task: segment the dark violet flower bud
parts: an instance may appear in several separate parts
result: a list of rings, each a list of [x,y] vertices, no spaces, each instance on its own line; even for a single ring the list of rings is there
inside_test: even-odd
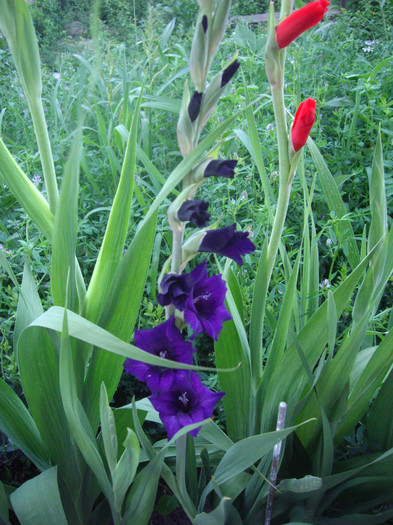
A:
[[[137,330],[134,337],[136,346],[141,349],[160,357],[183,363],[192,364],[194,348],[191,343],[184,340],[182,335],[175,324],[175,318],[171,317],[170,319],[150,330]],[[126,372],[132,374],[142,381],[146,382],[149,389],[153,391],[158,389],[163,390],[169,389],[176,380],[176,370],[169,368],[159,367],[131,359],[127,359],[123,365]]]
[[[230,81],[237,71],[240,65],[240,63],[236,60],[235,60],[225,69],[223,71],[221,79],[221,88],[222,88]]]
[[[160,418],[165,426],[169,440],[181,429],[185,426],[200,422],[212,416],[215,404],[226,394],[223,392],[211,392],[208,388],[203,385],[201,380],[196,372],[180,370],[176,372],[176,379],[170,388],[165,390],[155,390],[149,399],[154,407],[159,413]],[[196,428],[189,433],[193,436],[196,436],[201,428]]]
[[[203,32],[206,34],[208,27],[208,19],[206,15],[205,14],[202,18],[202,22],[201,22],[202,24]]]
[[[206,167],[204,173],[204,177],[217,176],[221,176],[227,178],[233,178],[235,169],[237,164],[237,160],[212,160]]]
[[[186,200],[180,207],[177,213],[178,219],[184,222],[189,221],[198,227],[202,227],[206,226],[210,219],[210,213],[207,211],[209,204],[208,202],[200,200]]]
[[[197,92],[199,91],[194,91],[193,95],[190,102],[188,106],[188,112],[191,122],[195,121],[199,114],[202,100],[202,93]]]
[[[193,281],[189,274],[178,275],[173,273],[167,273],[162,279],[160,283],[161,293],[157,294],[157,300],[160,305],[165,306],[172,304],[181,311],[186,302],[189,295],[191,294],[193,286]]]
[[[233,259],[240,267],[243,263],[241,256],[252,252],[256,249],[254,245],[248,238],[248,232],[236,231],[236,224],[232,224],[232,225],[222,228],[214,230],[208,230],[199,247],[198,252],[213,252]]]

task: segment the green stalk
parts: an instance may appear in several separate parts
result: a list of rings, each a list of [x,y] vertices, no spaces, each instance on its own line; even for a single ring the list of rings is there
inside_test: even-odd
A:
[[[277,133],[279,160],[279,173],[280,189],[287,184],[290,169],[290,165],[288,149],[288,133],[285,108],[283,91],[282,86],[282,81],[280,83],[272,86],[271,89]]]
[[[264,271],[263,288],[258,290],[259,301],[262,302],[260,319],[258,322],[257,336],[252,345],[252,368],[254,389],[256,389],[262,374],[262,350],[263,330],[266,299],[270,281],[286,217],[291,188],[290,165],[288,151],[288,140],[283,91],[282,92],[281,81],[276,84],[271,86],[272,92],[278,144],[279,160],[279,192],[276,210],[271,233],[267,250],[267,265]]]
[[[173,239],[172,250],[171,269],[171,273],[180,274],[180,268],[182,260],[182,243],[183,239],[184,227],[180,230],[173,229]]]
[[[278,249],[286,217],[291,189],[291,184],[287,185],[280,185],[276,213],[274,219],[273,227],[268,246],[267,260],[268,264],[267,272],[268,278],[268,283],[270,280]]]
[[[256,396],[255,403],[251,403],[251,433],[259,432],[260,422],[260,413],[261,401],[258,394],[258,389],[263,371],[263,335],[266,300],[274,265],[279,247],[287,213],[291,189],[291,184],[294,172],[291,168],[288,145],[288,132],[283,90],[286,50],[280,50],[276,43],[275,32],[274,11],[271,5],[269,12],[269,34],[265,57],[266,70],[271,87],[273,104],[277,134],[279,161],[279,192],[272,230],[267,248],[266,265],[263,270],[263,276],[260,286],[255,290],[259,303],[255,330],[251,342],[252,395]],[[281,17],[285,17],[290,14],[293,4],[293,0],[283,0],[281,13]]]
[[[52,153],[44,111],[41,98],[27,98],[29,105],[39,149],[45,185],[47,190],[50,209],[53,214],[55,213],[59,195],[58,190],[54,166]]]

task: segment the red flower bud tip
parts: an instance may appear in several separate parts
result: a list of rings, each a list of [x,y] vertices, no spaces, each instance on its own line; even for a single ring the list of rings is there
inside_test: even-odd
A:
[[[315,114],[316,100],[309,98],[300,104],[296,113],[291,132],[291,139],[294,150],[297,152],[305,145],[315,120]]]
[[[286,47],[302,33],[320,22],[328,9],[330,2],[327,0],[316,0],[295,11],[288,17],[283,20],[276,28],[276,36],[278,45],[281,49]]]

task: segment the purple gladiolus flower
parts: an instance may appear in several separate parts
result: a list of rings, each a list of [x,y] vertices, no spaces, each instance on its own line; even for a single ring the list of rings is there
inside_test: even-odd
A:
[[[177,214],[179,220],[184,221],[189,221],[198,227],[202,227],[206,226],[210,218],[210,214],[207,210],[209,206],[208,202],[200,200],[188,200],[183,202],[179,209]]]
[[[252,252],[256,249],[254,245],[248,238],[249,232],[235,231],[237,224],[232,224],[232,225],[214,230],[208,230],[199,247],[199,252],[210,252],[219,254],[231,258],[240,266],[243,264],[241,256]]]
[[[193,337],[200,333],[205,333],[217,340],[222,328],[223,322],[232,318],[224,305],[226,290],[226,286],[224,281],[220,275],[208,277],[206,261],[199,265],[188,274],[179,275],[171,274],[167,274],[163,279],[161,283],[162,294],[158,294],[157,299],[160,304],[165,305],[172,303],[176,308],[184,313],[184,319],[191,327],[194,333]]]
[[[193,282],[192,277],[188,274],[179,275],[172,273],[167,273],[162,279],[160,283],[161,293],[157,294],[157,300],[160,305],[165,306],[172,304],[181,311],[186,303],[188,297],[191,293],[193,286]]]
[[[183,363],[192,364],[194,348],[191,343],[184,340],[181,333],[175,325],[175,318],[171,317],[170,319],[150,330],[137,330],[134,337],[136,346],[141,349],[160,357]],[[142,381],[146,382],[149,389],[152,391],[159,389],[165,390],[171,388],[172,384],[177,381],[176,376],[177,371],[174,369],[155,366],[132,359],[126,359],[124,366],[126,372],[132,374]]]
[[[212,416],[215,404],[226,394],[223,392],[212,392],[202,384],[201,380],[195,372],[182,370],[176,372],[176,380],[171,388],[167,390],[154,391],[152,396],[149,398],[153,406],[157,410],[162,421],[165,426],[169,440],[183,427],[202,421]],[[200,427],[190,431],[191,436],[196,436],[200,429]]]
[[[212,176],[219,176],[232,179],[234,176],[234,171],[237,164],[237,160],[212,160],[206,167],[204,173],[205,178]]]
[[[208,277],[206,261],[193,269],[189,275],[192,279],[194,284],[192,291],[184,305],[180,308],[184,313],[184,319],[191,327],[194,333],[193,337],[200,333],[205,333],[217,340],[222,328],[223,322],[232,318],[224,305],[226,290],[225,282],[220,275]]]

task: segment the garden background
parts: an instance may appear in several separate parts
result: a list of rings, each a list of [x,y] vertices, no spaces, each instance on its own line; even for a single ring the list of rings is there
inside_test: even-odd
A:
[[[81,161],[77,255],[83,262],[81,270],[87,282],[93,271],[118,182],[131,109],[122,101],[136,102],[139,87],[144,86],[140,117],[132,214],[127,240],[133,239],[139,219],[143,217],[165,181],[181,159],[176,140],[176,129],[198,8],[197,2],[176,0],[153,4],[140,1],[102,0],[99,14],[88,0],[35,0],[30,5],[41,53],[44,108],[51,140],[56,173],[61,181],[78,121],[76,100],[81,99],[86,112]],[[393,6],[389,1],[347,0],[345,11],[332,1],[330,8],[337,10],[288,49],[285,82],[285,101],[293,116],[300,101],[310,96],[317,100],[316,121],[311,135],[322,154],[338,188],[355,238],[360,246],[371,223],[369,180],[379,132],[381,140],[389,228],[393,204]],[[254,108],[255,122],[265,168],[274,195],[279,187],[273,110],[267,102],[270,88],[265,71],[264,53],[268,24],[247,24],[241,16],[267,12],[267,2],[240,0],[232,3],[229,25],[212,67],[212,74],[218,73],[237,51],[241,68],[222,98],[206,129],[211,131],[254,98],[261,97]],[[347,234],[341,228],[342,220],[328,203],[311,156],[307,153],[294,181],[282,241],[287,247],[289,260],[295,261],[303,233],[305,204],[309,197],[305,188],[313,188],[312,213],[319,253],[318,302],[329,296],[349,275]],[[250,138],[246,112],[239,112],[232,129],[227,131],[221,149],[222,156],[239,161],[235,179],[201,187],[201,198],[209,199],[213,223],[224,213],[254,240],[260,255],[261,238],[270,227],[269,209],[264,199],[259,161]],[[26,257],[30,260],[44,308],[51,308],[50,271],[51,245],[28,217],[2,180],[0,190],[0,247],[20,284]],[[0,121],[2,138],[25,173],[39,190],[43,189],[40,160],[27,103],[4,37],[0,39]],[[13,346],[19,289],[4,265],[0,269],[0,377],[24,400]],[[135,329],[153,328],[165,320],[165,309],[157,303],[157,280],[163,264],[171,252],[172,241],[166,220],[166,209],[160,207],[147,280]],[[38,474],[37,467],[0,433],[0,482],[17,486]],[[265,345],[271,342],[287,286],[285,261],[279,257],[274,267],[266,308]],[[367,413],[335,451],[335,457],[358,458],[381,450],[378,432],[370,435],[366,428]],[[362,344],[365,349],[377,345],[393,325],[393,282],[390,277]],[[257,257],[249,253],[236,273],[244,310],[245,327],[249,323]],[[148,390],[131,376],[124,373],[110,405],[117,408],[149,394]],[[199,366],[215,367],[214,342],[202,335],[197,338]],[[385,436],[382,451],[393,447],[393,422],[379,421]],[[344,336],[354,308],[348,304],[339,320],[337,334]],[[161,427],[149,422],[143,427],[154,443],[165,436]],[[200,375],[205,385],[217,390],[218,377],[215,372],[201,371]],[[221,404],[214,418],[225,431],[226,423]],[[375,514],[381,510],[375,503]]]

